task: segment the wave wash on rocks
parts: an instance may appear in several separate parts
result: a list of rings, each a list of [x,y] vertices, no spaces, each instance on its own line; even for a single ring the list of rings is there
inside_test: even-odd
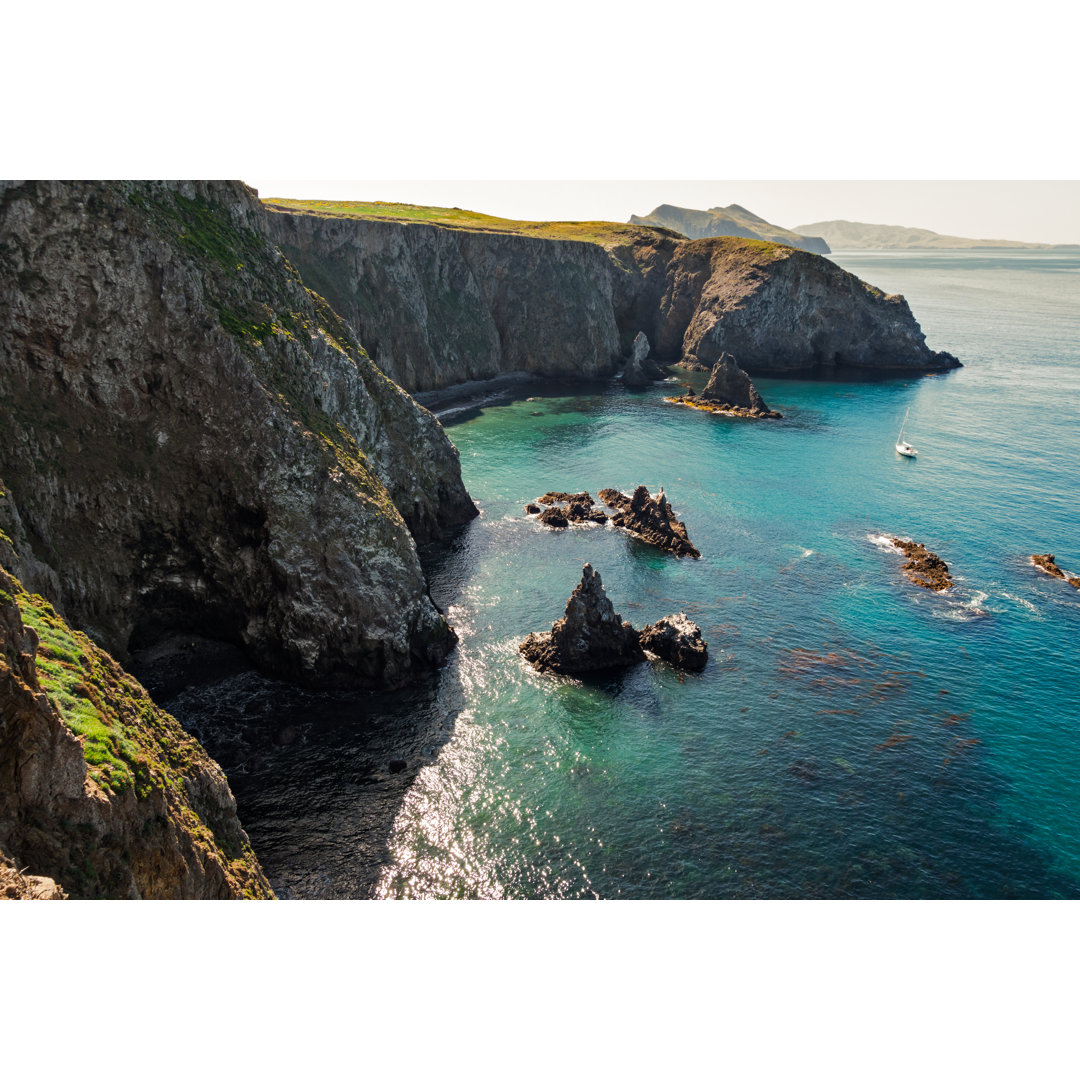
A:
[[[266,212],[251,189],[233,182],[108,183],[6,182],[0,185],[0,472],[22,519],[22,579],[118,659],[177,630],[237,643],[259,667],[308,685],[394,687],[443,659],[455,636],[429,598],[415,547],[477,513],[461,482],[458,455],[437,421],[374,366],[348,326],[303,281],[266,235]]]

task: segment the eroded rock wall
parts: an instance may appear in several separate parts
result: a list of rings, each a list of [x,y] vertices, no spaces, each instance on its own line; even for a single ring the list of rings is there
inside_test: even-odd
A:
[[[406,390],[420,392],[512,372],[586,378],[612,374],[620,365],[622,353],[613,307],[610,261],[603,248],[595,244],[443,228],[438,226],[274,211],[269,218],[274,240],[300,271],[306,283],[323,294],[356,331],[379,368]]]
[[[431,390],[517,371],[584,380],[613,373],[639,331],[646,333],[659,363],[683,363],[708,369],[727,350],[752,374],[813,374],[847,369],[914,371],[943,370],[957,365],[952,357],[931,351],[905,300],[870,286],[823,257],[776,243],[727,236],[687,241],[663,229],[628,228],[622,238],[601,242],[530,237],[425,224],[274,210],[270,217],[274,238],[314,287],[323,292],[369,347],[379,367],[408,390]]]
[[[374,366],[351,331],[266,238],[266,213],[250,188],[227,182],[173,183],[4,183],[0,190],[0,469],[21,514],[20,555],[35,583],[71,620],[123,662],[129,651],[173,630],[191,631],[241,644],[259,666],[307,684],[393,686],[443,659],[453,634],[428,597],[413,538],[426,541],[477,512],[461,483],[457,453],[436,420]]]

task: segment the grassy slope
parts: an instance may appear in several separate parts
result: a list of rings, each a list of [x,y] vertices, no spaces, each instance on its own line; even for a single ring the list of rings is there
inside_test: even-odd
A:
[[[384,221],[426,223],[459,230],[513,234],[548,239],[573,240],[608,245],[631,242],[652,231],[633,225],[599,221],[575,222],[546,222],[511,220],[456,208],[428,207],[389,202],[351,202],[279,199],[264,199],[264,204],[271,210],[327,217],[359,217]]]

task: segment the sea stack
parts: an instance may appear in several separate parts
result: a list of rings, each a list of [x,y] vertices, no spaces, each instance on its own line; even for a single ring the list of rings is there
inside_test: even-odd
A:
[[[622,377],[624,385],[631,388],[641,388],[664,377],[663,371],[649,358],[651,350],[649,340],[643,332],[639,331],[636,336],[632,345],[630,357],[625,366]]]
[[[782,419],[782,414],[769,408],[745,371],[740,368],[731,354],[724,351],[712,367],[709,380],[700,395],[694,395],[692,391],[685,396],[666,399],[674,403],[684,404],[697,409],[729,415],[760,419]]]
[[[626,529],[640,540],[676,554],[700,558],[700,552],[689,540],[685,524],[678,520],[662,489],[654,499],[644,485],[637,487],[630,497],[615,489],[609,488],[600,490],[599,496],[608,506],[617,511],[612,518],[613,525]]]
[[[634,665],[647,659],[639,643],[637,632],[616,613],[602,586],[600,574],[587,563],[583,567],[582,580],[568,600],[564,616],[554,623],[550,632],[530,634],[519,646],[520,653],[538,670],[564,674],[575,674]]]
[[[713,366],[709,380],[700,396],[704,401],[738,410],[745,410],[747,415],[779,418],[780,414],[770,410],[746,372],[740,368],[731,354],[724,351]]]

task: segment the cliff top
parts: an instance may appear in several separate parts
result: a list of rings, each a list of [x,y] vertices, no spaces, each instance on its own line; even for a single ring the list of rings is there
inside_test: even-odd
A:
[[[353,217],[405,223],[420,223],[467,231],[505,233],[550,239],[573,240],[609,245],[632,242],[646,236],[646,229],[636,225],[601,221],[569,222],[530,221],[507,219],[459,208],[430,207],[396,202],[364,202],[274,199],[263,199],[263,203],[270,211],[308,214],[316,216],[349,218]],[[650,227],[647,232],[677,235],[669,230]]]

